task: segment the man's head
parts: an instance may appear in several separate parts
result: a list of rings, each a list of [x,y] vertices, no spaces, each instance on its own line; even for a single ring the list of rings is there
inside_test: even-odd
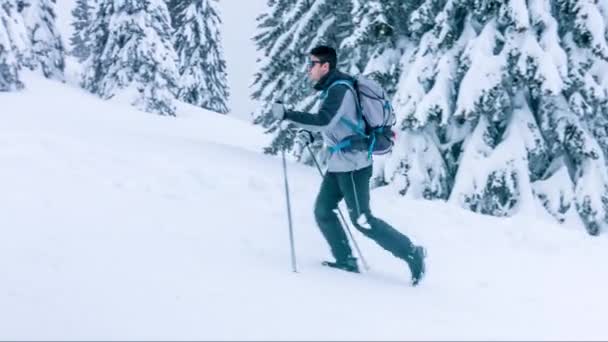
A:
[[[337,55],[335,49],[328,46],[317,46],[310,51],[310,58],[308,64],[308,76],[312,81],[317,82],[330,71],[336,68],[337,62]]]

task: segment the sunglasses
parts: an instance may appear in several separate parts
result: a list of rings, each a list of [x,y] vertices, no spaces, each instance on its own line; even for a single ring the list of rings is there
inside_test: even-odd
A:
[[[316,65],[314,64],[322,64],[327,62],[323,61],[318,61],[312,60],[307,63],[308,68],[312,68]]]

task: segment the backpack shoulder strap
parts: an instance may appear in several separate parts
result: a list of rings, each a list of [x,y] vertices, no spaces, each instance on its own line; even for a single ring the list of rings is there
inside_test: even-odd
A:
[[[338,80],[336,81],[335,81],[329,86],[325,92],[325,96],[327,96],[327,94],[331,88],[337,85],[344,85],[348,87],[355,97],[355,100],[358,111],[360,107],[358,94],[354,86],[354,83],[346,80]]]
[[[328,88],[328,90],[336,85],[343,84],[341,85],[346,85],[347,87],[353,91],[355,91],[354,89],[354,85],[352,82],[345,80],[336,80],[338,81],[334,81]]]
[[[356,129],[357,133],[362,133],[358,131],[363,130],[361,129],[363,117],[362,109],[359,98],[358,93],[355,88],[353,82],[345,80],[337,80],[332,83],[322,94],[322,99],[324,99],[331,88],[337,85],[344,85],[348,87],[348,88],[353,94],[355,101],[355,105],[357,112],[358,120],[358,124],[354,124],[349,121],[345,119],[341,120],[342,122],[348,121],[347,125],[352,128],[357,127],[360,129]]]

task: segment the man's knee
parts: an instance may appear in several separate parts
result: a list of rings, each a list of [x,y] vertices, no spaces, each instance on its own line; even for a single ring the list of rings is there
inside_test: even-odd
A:
[[[335,216],[334,209],[333,207],[323,203],[322,201],[317,201],[315,204],[314,210],[314,214],[317,221],[324,221]]]
[[[358,213],[353,210],[349,210],[350,217],[353,224],[358,229],[362,231],[368,231],[372,229],[372,225],[371,222],[373,218],[370,213],[365,212],[359,213]]]

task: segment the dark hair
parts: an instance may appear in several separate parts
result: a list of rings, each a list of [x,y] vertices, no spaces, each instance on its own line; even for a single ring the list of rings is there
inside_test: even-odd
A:
[[[326,62],[330,64],[330,69],[335,69],[337,65],[337,54],[335,49],[329,46],[321,45],[313,48],[310,52],[310,54],[316,57],[321,61],[325,63]]]

